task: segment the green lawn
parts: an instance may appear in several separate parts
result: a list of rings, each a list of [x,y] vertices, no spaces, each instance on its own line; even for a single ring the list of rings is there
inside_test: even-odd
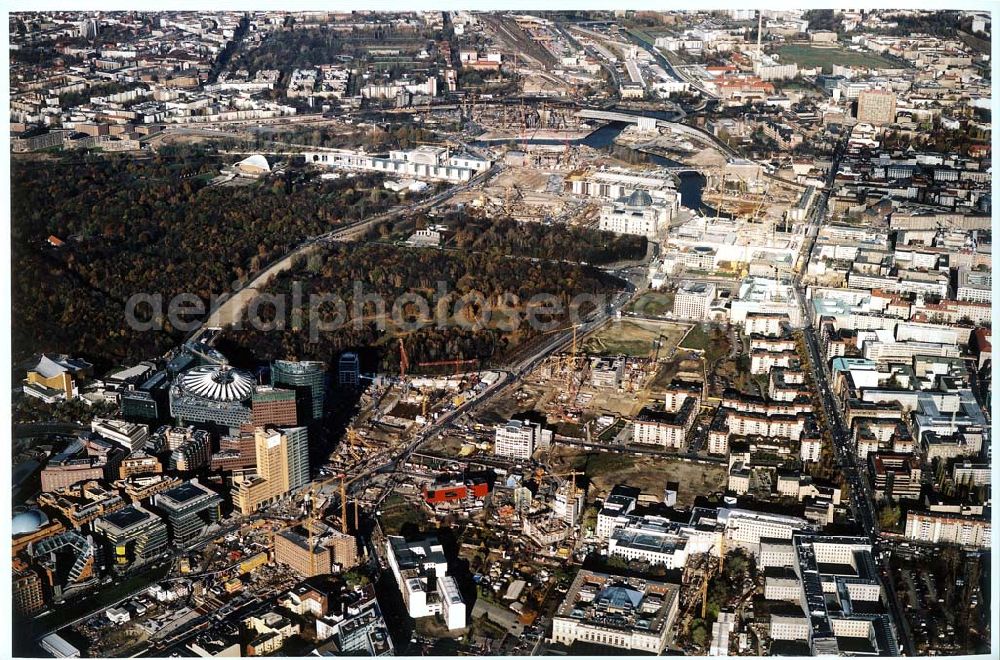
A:
[[[426,522],[426,517],[417,505],[409,502],[399,495],[393,494],[384,501],[379,519],[384,534],[389,535],[400,534],[408,524],[418,527],[423,526]]]
[[[836,64],[847,66],[866,66],[886,68],[901,68],[902,65],[873,53],[863,53],[846,49],[841,47],[829,48],[822,48],[801,44],[791,44],[780,47],[778,52],[782,62],[793,62],[804,68],[823,67],[824,72],[828,73],[832,71],[832,65]]]
[[[585,352],[595,355],[624,355],[636,357],[651,357],[656,349],[655,342],[662,337],[663,344],[660,350],[662,355],[668,353],[686,330],[686,324],[660,321],[622,320],[621,322],[609,325],[587,340],[583,348]]]
[[[691,329],[680,344],[678,348],[699,351],[704,351],[708,349],[710,342],[710,338],[709,333],[704,330],[702,325],[698,324]]]
[[[661,316],[668,312],[672,312],[675,294],[672,292],[663,292],[647,291],[629,305],[628,311],[649,316]]]
[[[720,335],[711,326],[706,330],[702,324],[694,326],[679,345],[679,350],[690,350],[703,351],[704,358],[709,365],[725,356],[729,352],[730,348],[728,336],[724,334]]]

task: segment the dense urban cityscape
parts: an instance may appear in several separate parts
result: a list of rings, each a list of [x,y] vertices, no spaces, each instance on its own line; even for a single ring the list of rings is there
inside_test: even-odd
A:
[[[11,158],[13,655],[21,657],[188,657],[268,655],[987,655],[991,653],[991,15],[981,11],[728,9],[715,11],[34,11],[9,14]]]

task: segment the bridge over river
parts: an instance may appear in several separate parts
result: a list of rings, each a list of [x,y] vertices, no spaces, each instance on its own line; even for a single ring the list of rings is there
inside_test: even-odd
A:
[[[636,113],[620,110],[580,109],[575,114],[581,118],[615,122],[623,122],[635,124],[647,129],[666,128],[674,132],[699,141],[710,143],[731,158],[735,158],[739,155],[729,146],[710,133],[682,123],[636,112]]]

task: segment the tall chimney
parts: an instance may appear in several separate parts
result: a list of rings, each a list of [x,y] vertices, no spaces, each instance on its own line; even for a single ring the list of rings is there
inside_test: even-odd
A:
[[[762,14],[761,10],[758,10],[758,25],[757,44],[757,48],[758,56],[762,55],[761,54],[762,40]]]

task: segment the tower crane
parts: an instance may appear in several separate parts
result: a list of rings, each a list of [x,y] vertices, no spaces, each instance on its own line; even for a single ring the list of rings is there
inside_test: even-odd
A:
[[[753,223],[757,223],[759,219],[762,210],[767,200],[767,195],[769,191],[770,183],[767,183],[761,197],[761,201],[760,202],[755,209],[751,217],[750,222]],[[773,237],[773,222],[772,224],[772,239]]]
[[[701,612],[701,618],[704,619],[707,611],[707,593],[709,577],[708,566],[710,559],[710,554],[706,552],[706,569],[702,584],[701,593],[702,597]],[[722,543],[722,534],[718,535],[717,550],[719,556],[718,571],[721,576],[724,562],[724,549]]]
[[[583,476],[586,474],[584,471],[575,470],[567,472],[555,473],[548,474],[549,477],[554,478],[572,477],[575,484],[575,478],[578,476]],[[536,472],[536,476],[541,472],[541,476],[545,476],[545,472],[544,468],[540,468]]]
[[[580,323],[574,325],[569,328],[559,328],[542,333],[542,335],[551,334],[557,332],[563,332],[568,329],[572,329],[572,335],[570,357],[565,360],[564,365],[567,375],[567,392],[570,392],[573,379],[573,373],[576,367],[577,343],[577,329],[586,324]]]
[[[658,361],[658,356],[661,348],[663,344],[663,340],[668,338],[662,332],[654,341],[655,347],[656,345],[656,350],[654,356],[654,363]]]
[[[479,362],[475,359],[456,360],[442,360],[418,363],[418,367],[455,366],[455,374],[461,373],[461,367],[464,365],[470,365]]]

